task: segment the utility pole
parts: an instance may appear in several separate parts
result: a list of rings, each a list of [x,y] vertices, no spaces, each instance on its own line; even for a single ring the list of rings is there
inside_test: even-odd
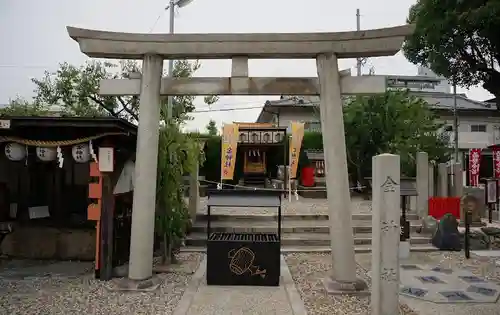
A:
[[[356,59],[357,63],[357,76],[361,76],[362,74],[362,66],[363,60],[362,58],[358,58]],[[356,30],[359,31],[360,31],[360,9],[356,9],[356,26],[357,24]]]
[[[182,8],[189,4],[194,0],[169,0],[169,5],[164,9],[169,9],[169,33],[174,35],[175,6]],[[173,97],[168,95],[167,104],[167,122],[171,122],[170,121],[173,115],[172,116],[173,106]],[[173,72],[174,60],[169,59],[168,66],[168,76],[173,78]]]
[[[169,32],[170,34],[174,34],[174,25],[175,13],[174,8],[175,10],[175,4],[174,0],[170,0],[169,5]],[[171,120],[173,115],[172,113],[173,111],[173,98],[172,96],[168,96],[167,103],[167,123],[170,123]],[[168,67],[168,75],[169,77],[173,77],[173,66],[174,60],[170,59],[169,58]]]
[[[458,121],[457,100],[457,92],[455,80],[453,82],[453,106],[454,122],[453,126],[454,136],[454,155],[455,163],[459,163],[459,156],[458,135]]]

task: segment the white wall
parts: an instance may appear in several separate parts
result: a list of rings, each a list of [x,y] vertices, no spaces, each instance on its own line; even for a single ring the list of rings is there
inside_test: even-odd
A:
[[[294,108],[293,110],[280,112],[279,119],[279,126],[288,128],[291,124],[291,122],[302,122],[306,123],[315,122],[319,122],[319,113],[315,114],[314,108],[308,107],[306,108]]]
[[[458,129],[459,133],[468,133],[462,138],[467,138],[467,141],[476,142],[484,141],[485,137],[485,133],[479,132],[471,132],[471,125],[486,125],[486,133],[490,135],[489,137],[493,143],[500,143],[500,117],[460,117],[459,122],[459,127]],[[291,122],[295,121],[307,123],[310,122],[319,122],[319,117],[318,108],[316,111],[312,108],[294,108],[287,111],[282,111],[279,116],[279,127],[289,127]],[[453,117],[442,117],[441,121],[446,124],[452,126],[453,124]],[[470,148],[465,144],[464,149]]]

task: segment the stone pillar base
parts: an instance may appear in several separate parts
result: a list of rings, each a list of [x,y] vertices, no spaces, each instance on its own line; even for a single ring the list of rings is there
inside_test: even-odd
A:
[[[370,291],[369,291],[367,283],[363,280],[358,278],[353,282],[349,282],[341,281],[334,279],[331,275],[323,280],[323,283],[328,294],[335,295],[340,295],[345,294],[361,296],[366,296],[370,295]]]
[[[109,282],[109,284],[105,286],[107,290],[112,291],[127,291],[146,292],[150,292],[155,290],[159,288],[159,287],[164,280],[156,275],[153,275],[151,278],[142,280],[135,280],[127,278],[113,280]]]

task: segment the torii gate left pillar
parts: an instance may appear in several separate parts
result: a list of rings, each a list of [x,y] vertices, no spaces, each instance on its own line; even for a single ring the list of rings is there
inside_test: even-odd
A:
[[[152,267],[155,203],[155,197],[160,95],[317,95],[322,94],[320,103],[326,171],[333,267],[333,273],[325,282],[328,291],[335,294],[358,293],[367,290],[366,283],[356,278],[350,197],[347,168],[341,94],[381,93],[385,91],[385,78],[374,76],[352,77],[338,73],[337,59],[393,55],[398,52],[405,37],[413,32],[413,26],[408,25],[397,27],[366,31],[331,33],[287,34],[131,34],[96,31],[68,27],[69,36],[79,42],[81,51],[91,57],[130,59],[144,59],[142,80],[102,80],[100,94],[105,95],[141,95],[136,165],[136,180],[132,221],[132,234],[129,275],[129,279],[138,281],[149,280],[152,275]],[[319,80],[315,78],[248,78],[248,58],[267,59],[283,58],[294,59],[315,58],[317,62]],[[162,59],[233,59],[233,78],[161,78]]]

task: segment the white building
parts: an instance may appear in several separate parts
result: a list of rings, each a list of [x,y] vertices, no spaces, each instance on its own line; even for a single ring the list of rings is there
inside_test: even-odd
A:
[[[486,148],[491,145],[500,143],[500,113],[494,104],[476,101],[467,98],[465,94],[457,94],[457,110],[459,119],[458,134],[458,140],[459,149],[466,151],[471,148]],[[453,113],[454,99],[449,81],[435,75],[431,70],[421,67],[417,76],[387,76],[387,88],[408,88],[412,93],[428,102],[446,125],[446,130],[450,132],[450,144],[454,143],[453,122]],[[306,130],[320,130],[319,113],[319,96],[294,97],[282,95],[280,100],[272,100],[266,102],[256,122],[273,122],[280,126],[285,127],[289,126],[291,121],[297,121],[304,122]]]

